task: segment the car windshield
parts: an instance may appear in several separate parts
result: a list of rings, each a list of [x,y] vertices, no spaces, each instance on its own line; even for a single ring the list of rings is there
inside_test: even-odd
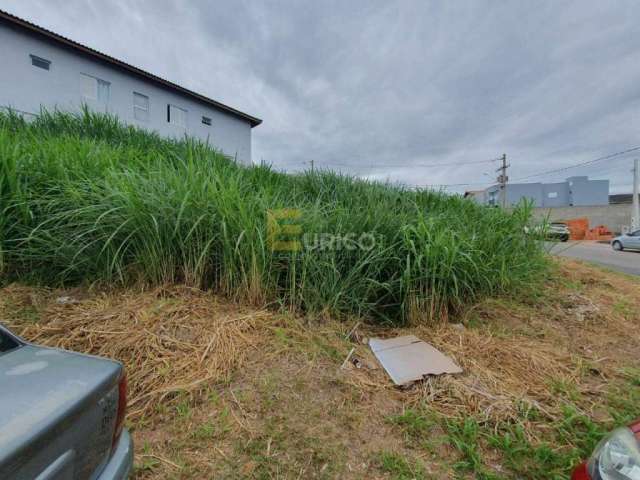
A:
[[[20,345],[14,339],[0,329],[0,354],[7,352],[14,349]]]

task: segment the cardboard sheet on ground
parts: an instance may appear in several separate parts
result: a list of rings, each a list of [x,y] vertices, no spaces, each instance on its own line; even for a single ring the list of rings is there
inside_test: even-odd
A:
[[[439,375],[447,373],[461,373],[462,369],[446,356],[432,346],[412,335],[387,339],[381,339],[373,338],[369,340],[369,345],[375,355],[396,385],[404,385],[422,379],[428,375]]]

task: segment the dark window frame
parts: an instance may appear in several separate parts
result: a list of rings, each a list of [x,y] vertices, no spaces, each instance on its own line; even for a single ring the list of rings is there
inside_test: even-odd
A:
[[[30,54],[31,64],[36,67],[45,70],[49,71],[52,62],[51,61],[33,54]]]
[[[201,123],[205,125],[210,126],[212,125],[212,117],[202,116]]]
[[[168,123],[181,128],[187,129],[187,118],[188,110],[182,107],[178,106],[174,104],[168,103],[167,106],[167,121]],[[184,113],[184,125],[181,125],[172,121],[171,116],[171,107]]]

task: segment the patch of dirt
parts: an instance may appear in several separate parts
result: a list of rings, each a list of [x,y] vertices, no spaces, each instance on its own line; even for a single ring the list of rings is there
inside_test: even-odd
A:
[[[127,366],[130,392],[127,422],[136,442],[136,478],[313,478],[370,479],[397,478],[380,459],[383,452],[392,452],[423,466],[426,475],[449,479],[458,456],[445,440],[440,425],[428,425],[433,444],[418,443],[391,420],[409,409],[426,410],[445,418],[483,417],[489,424],[522,419],[523,412],[534,408],[541,416],[526,420],[526,434],[532,441],[544,437],[548,422],[558,420],[568,399],[587,416],[605,420],[609,414],[602,408],[609,384],[623,377],[625,368],[640,368],[640,282],[569,260],[563,260],[545,288],[525,299],[487,299],[466,312],[455,324],[406,328],[384,328],[360,322],[340,323],[330,320],[316,321],[238,305],[201,291],[175,285],[148,291],[47,290],[14,285],[0,289],[0,321],[30,341],[118,359]],[[430,378],[403,391],[394,387],[363,341],[374,336],[387,337],[414,334],[452,357],[464,370],[464,374]],[[58,302],[59,297],[71,297],[73,301]]]

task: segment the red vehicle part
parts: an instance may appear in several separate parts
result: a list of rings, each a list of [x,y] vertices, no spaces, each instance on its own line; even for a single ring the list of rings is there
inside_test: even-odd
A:
[[[571,480],[591,480],[591,478],[587,470],[586,464],[587,463],[583,462],[575,469],[572,475]]]
[[[592,477],[589,472],[589,466],[590,462],[583,462],[575,468],[570,480],[601,480],[600,475],[596,473],[597,478]],[[640,418],[627,427],[634,435],[638,442],[639,447],[638,448],[640,451]]]

